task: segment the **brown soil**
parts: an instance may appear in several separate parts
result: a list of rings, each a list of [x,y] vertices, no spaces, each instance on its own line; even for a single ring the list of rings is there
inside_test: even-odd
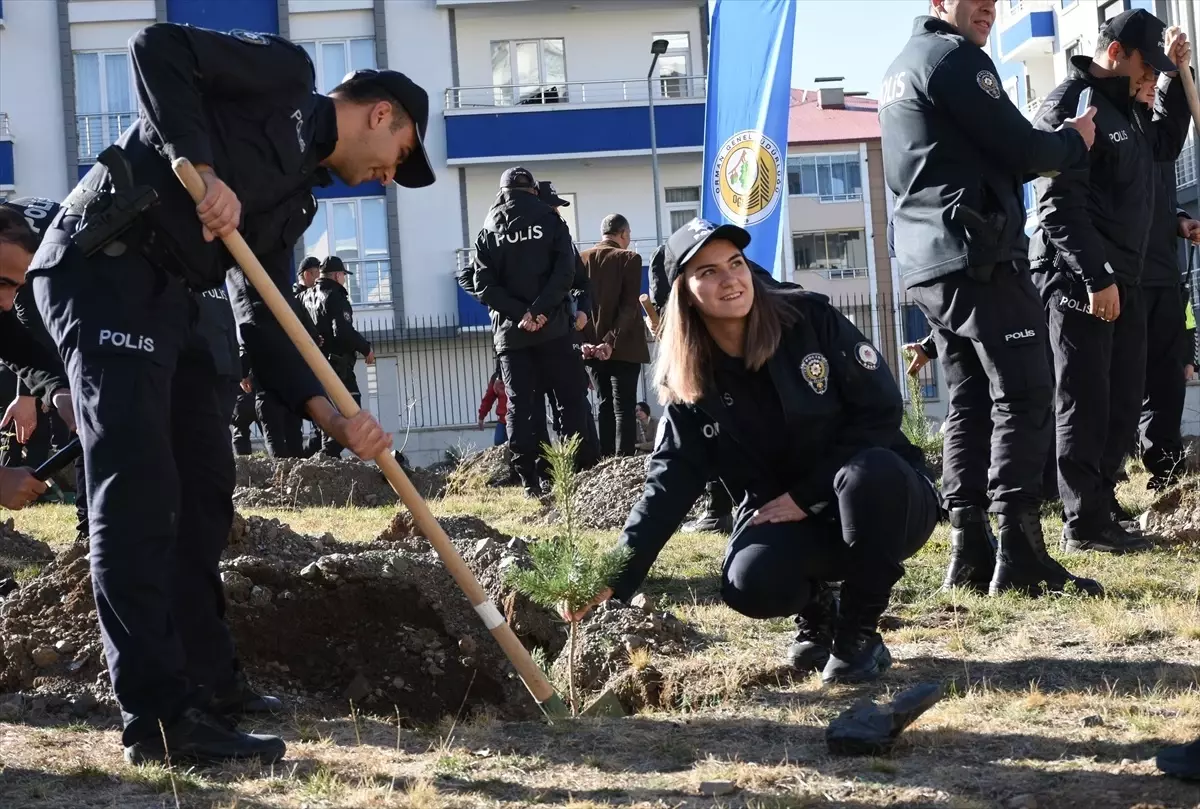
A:
[[[33,539],[22,534],[15,529],[13,519],[0,523],[0,580],[11,577],[15,572],[33,565],[41,565],[54,559],[54,553],[46,543]]]
[[[515,485],[516,481],[512,477],[510,464],[511,454],[506,444],[492,447],[463,459],[450,474],[447,491],[451,493],[463,493],[479,487],[498,487],[508,485]]]
[[[399,499],[377,466],[354,459],[335,459],[319,456],[306,459],[273,459],[256,456],[237,457],[237,472],[234,502],[238,506],[266,508],[298,508],[312,506],[347,506],[370,507],[395,504]],[[427,499],[440,496],[445,489],[448,466],[443,464],[429,468],[413,470],[410,479],[421,495]]]

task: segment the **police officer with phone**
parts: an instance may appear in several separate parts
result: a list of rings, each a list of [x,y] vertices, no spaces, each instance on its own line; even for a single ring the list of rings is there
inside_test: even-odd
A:
[[[78,412],[88,481],[92,579],[109,674],[124,718],[123,742],[127,761],[254,759],[276,761],[286,753],[281,739],[239,732],[230,719],[279,704],[251,691],[238,667],[223,615],[224,598],[217,566],[230,524],[189,518],[233,467],[219,381],[209,347],[196,330],[196,293],[228,283],[239,333],[260,381],[296,413],[304,413],[361,457],[371,458],[388,449],[390,438],[366,410],[349,419],[336,413],[317,380],[219,240],[239,229],[279,289],[289,291],[293,246],[315,216],[312,188],[336,175],[350,186],[373,180],[417,189],[435,181],[421,141],[428,118],[428,95],[402,74],[387,70],[356,71],[326,96],[315,94],[313,66],[302,48],[275,36],[244,32],[227,34],[186,26],[156,23],[132,37],[129,49],[142,114],[69,195],[31,263],[30,277],[38,306],[67,368]],[[197,205],[173,173],[171,160],[189,158],[207,184],[206,197]]]
[[[1046,553],[1039,517],[1041,475],[1051,438],[1050,407],[1052,387],[1041,306],[1029,276],[1021,185],[1027,175],[1063,171],[1083,162],[1093,141],[1092,111],[1064,121],[1059,131],[1037,132],[1002,90],[993,62],[983,48],[996,20],[995,0],[933,0],[932,15],[916,18],[912,37],[885,74],[880,113],[887,185],[896,196],[894,218],[895,252],[905,286],[930,323],[950,394],[944,449],[943,502],[950,515],[952,553],[944,584],[992,591],[1062,589],[1070,582],[1090,592],[1100,592],[1099,584],[1072,576]],[[998,515],[999,537],[995,552],[989,540],[989,511]]]

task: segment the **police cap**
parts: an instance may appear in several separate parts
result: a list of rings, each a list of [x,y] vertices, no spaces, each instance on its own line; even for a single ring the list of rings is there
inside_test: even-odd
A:
[[[1145,61],[1159,72],[1175,72],[1178,68],[1163,51],[1165,23],[1144,9],[1134,9],[1120,14],[1110,20],[1100,30],[1102,36],[1106,34],[1126,48],[1134,48],[1140,51]]]
[[[407,158],[397,165],[393,180],[398,185],[408,188],[421,188],[433,184],[436,179],[424,143],[429,115],[429,101],[427,92],[402,73],[390,70],[360,69],[346,75],[340,86],[372,86],[382,90],[399,104],[413,120],[417,135],[417,147]]]
[[[524,167],[516,166],[503,171],[500,183],[500,189],[516,188],[527,189],[538,191],[539,185],[530,171]]]
[[[669,285],[673,286],[688,261],[709,242],[715,239],[728,240],[741,250],[745,249],[751,241],[750,233],[736,225],[728,224],[717,225],[705,219],[695,218],[669,236],[666,246],[664,260],[664,267]]]
[[[551,181],[538,181],[538,193],[539,199],[552,207],[570,207],[570,202],[563,199],[558,196],[555,188]]]
[[[323,261],[320,268],[320,274],[323,276],[330,276],[339,272],[349,275],[354,274],[346,268],[342,260],[336,256],[330,256]]]
[[[303,259],[299,267],[298,272],[302,273],[311,269],[319,268],[322,262],[318,257],[311,255]]]

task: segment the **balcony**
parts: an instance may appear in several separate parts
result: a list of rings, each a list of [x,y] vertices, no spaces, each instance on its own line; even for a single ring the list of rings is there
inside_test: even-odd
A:
[[[448,164],[453,165],[499,162],[522,158],[561,159],[571,157],[648,153],[650,148],[648,108],[650,91],[655,93],[655,121],[660,152],[700,151],[703,146],[704,112],[707,84],[706,76],[680,76],[655,79],[648,87],[646,78],[588,82],[567,82],[546,86],[493,85],[449,88],[445,95]]]
[[[8,115],[0,111],[0,190],[12,189],[15,185],[15,175],[13,145]]]
[[[1026,117],[1031,120],[1035,119],[1037,113],[1045,99],[1042,97],[1037,97],[1029,100],[1026,104],[1024,112]]]
[[[1008,62],[1023,61],[1035,57],[1052,55],[1056,38],[1056,20],[1053,3],[1046,0],[1024,0],[1018,4],[1010,6],[1000,23],[999,41],[1001,60]]]
[[[99,153],[110,144],[114,143],[124,130],[131,126],[139,114],[135,111],[128,112],[113,112],[76,115],[79,162],[84,163],[94,162]]]

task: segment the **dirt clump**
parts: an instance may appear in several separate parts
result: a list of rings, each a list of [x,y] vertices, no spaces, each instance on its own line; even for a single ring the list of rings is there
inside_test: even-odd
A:
[[[54,553],[46,543],[31,538],[17,531],[14,526],[14,522],[11,518],[0,524],[0,580],[9,579],[18,571],[47,563],[54,559]]]
[[[635,596],[633,600],[637,607],[612,599],[593,610],[578,628],[577,649],[576,689],[583,695],[601,691],[612,677],[629,668],[631,661],[648,654],[651,658],[683,655],[699,647],[701,640],[699,634],[689,625],[670,613],[656,610],[653,601],[643,596]],[[568,653],[564,649],[553,665],[552,674],[556,682],[567,683],[569,671]]]
[[[289,509],[316,506],[336,506],[371,507],[392,505],[399,501],[397,496],[378,467],[355,459],[331,458],[321,455],[306,459],[274,459],[257,456],[244,456],[237,458],[236,487],[233,502],[240,507],[281,508]],[[409,477],[420,494],[427,499],[440,496],[444,491],[449,468],[447,464],[439,464],[429,468],[410,470]]]
[[[589,529],[609,530],[623,528],[632,510],[642,497],[646,481],[647,455],[608,458],[592,468],[579,473],[574,501],[575,515],[578,524]],[[550,507],[542,518],[545,523],[561,522],[557,509]],[[706,497],[699,497],[688,518],[698,517],[706,503]]]
[[[1200,483],[1194,478],[1189,478],[1178,484],[1159,493],[1152,502],[1143,519],[1143,529],[1167,542],[1200,545]]]
[[[511,465],[511,453],[506,444],[491,447],[462,459],[449,475],[447,489],[449,494],[460,494],[483,488],[517,485],[519,481],[515,478]]]

